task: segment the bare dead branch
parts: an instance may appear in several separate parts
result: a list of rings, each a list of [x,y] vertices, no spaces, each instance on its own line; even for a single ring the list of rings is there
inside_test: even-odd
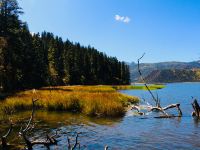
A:
[[[5,148],[8,146],[7,142],[7,138],[11,133],[13,129],[13,124],[11,120],[10,121],[10,127],[6,134],[1,137],[2,143],[2,147]]]
[[[49,148],[49,146],[54,145],[58,144],[57,143],[57,141],[54,137],[57,135],[57,131],[56,130],[56,134],[52,136],[51,137],[48,133],[47,136],[47,140],[35,140],[33,141],[29,140],[27,136],[26,135],[27,132],[34,127],[33,122],[35,110],[35,102],[39,99],[32,99],[32,112],[29,120],[25,128],[23,129],[21,126],[20,136],[21,134],[25,142],[28,149],[31,150],[33,149],[31,148],[35,145],[43,145],[47,147],[48,150]]]
[[[78,147],[80,150],[80,146],[81,146],[79,142],[78,141],[79,135],[82,133],[80,132],[76,134],[75,143],[75,145],[74,143],[72,147],[71,142],[71,141],[69,137],[67,137],[68,145],[68,150],[74,150]]]
[[[77,133],[75,143],[73,147],[72,146],[72,150],[74,150],[77,146],[79,143],[78,142],[78,138],[80,133]]]
[[[69,137],[67,137],[68,143],[68,150],[72,149],[71,148],[71,143]]]
[[[143,77],[142,73],[140,69],[140,60],[144,57],[145,53],[138,59],[138,72],[142,81],[143,81],[146,88],[149,92],[154,101],[155,101],[157,107],[157,105],[158,101],[157,101],[156,97],[155,97],[150,89],[146,83],[145,79]]]
[[[25,128],[25,129],[22,130],[23,133],[28,132],[26,131],[30,130],[32,121],[33,121],[35,110],[35,102],[39,100],[37,99],[32,99],[32,113],[30,118]]]
[[[108,150],[108,146],[106,145],[104,149],[104,150]]]

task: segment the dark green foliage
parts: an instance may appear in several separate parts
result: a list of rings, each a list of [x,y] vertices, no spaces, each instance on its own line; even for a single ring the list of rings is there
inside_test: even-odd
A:
[[[123,62],[118,61],[115,57],[109,57],[105,54],[96,50],[90,46],[86,47],[82,46],[78,43],[73,43],[68,40],[64,41],[59,37],[55,36],[51,33],[45,32],[41,34],[36,34],[32,35],[29,31],[27,24],[19,20],[18,16],[22,13],[20,8],[16,0],[0,0],[0,90],[9,91],[28,88],[35,88],[43,86],[70,85],[83,85],[106,84],[129,84],[129,67]]]

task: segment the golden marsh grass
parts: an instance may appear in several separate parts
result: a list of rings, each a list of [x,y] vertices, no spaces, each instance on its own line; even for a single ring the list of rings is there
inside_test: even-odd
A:
[[[111,86],[59,86],[57,87],[47,87],[36,90],[31,90],[23,91],[18,93],[13,96],[6,98],[1,104],[0,109],[5,113],[11,113],[17,111],[26,110],[30,110],[32,107],[32,98],[39,99],[36,103],[36,108],[51,111],[64,111],[80,113],[91,116],[119,116],[123,115],[126,111],[127,106],[132,103],[136,103],[140,100],[136,97],[125,95],[118,92]]]

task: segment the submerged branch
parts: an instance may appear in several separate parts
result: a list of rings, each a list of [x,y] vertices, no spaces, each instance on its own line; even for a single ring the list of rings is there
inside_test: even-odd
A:
[[[200,107],[196,99],[195,99],[192,104],[192,106],[194,110],[192,113],[192,116],[194,116],[198,118],[200,118]]]
[[[6,134],[1,137],[2,143],[2,148],[5,149],[6,149],[6,148],[8,145],[7,141],[7,137],[10,135],[13,129],[13,124],[11,120],[10,121],[10,127]]]

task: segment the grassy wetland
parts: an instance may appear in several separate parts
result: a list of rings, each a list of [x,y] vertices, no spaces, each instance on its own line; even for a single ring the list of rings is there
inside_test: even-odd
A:
[[[123,94],[118,92],[118,90],[129,89],[146,89],[142,86],[110,86],[100,85],[98,86],[66,86],[46,87],[38,89],[21,91],[11,96],[9,96],[2,101],[0,107],[1,113],[8,114],[13,114],[11,113],[27,110],[31,110],[32,106],[32,99],[38,99],[36,106],[37,109],[49,111],[64,111],[68,112],[79,113],[89,116],[113,117],[116,117],[124,115],[129,105],[134,103],[138,103],[139,101],[138,97],[131,96]],[[151,85],[151,89],[157,88],[161,88],[161,86]]]
[[[36,90],[29,90],[20,92],[16,94],[5,99],[1,104],[1,112],[8,114],[18,111],[27,110],[31,110],[32,106],[32,99],[38,99],[36,106],[39,109],[50,111],[65,111],[77,113],[81,113],[90,116],[119,116],[123,115],[126,111],[127,106],[132,103],[136,103],[139,101],[137,97],[130,96],[119,93],[113,88],[110,86],[66,86],[62,87],[61,86],[57,87],[49,87],[43,88]]]

